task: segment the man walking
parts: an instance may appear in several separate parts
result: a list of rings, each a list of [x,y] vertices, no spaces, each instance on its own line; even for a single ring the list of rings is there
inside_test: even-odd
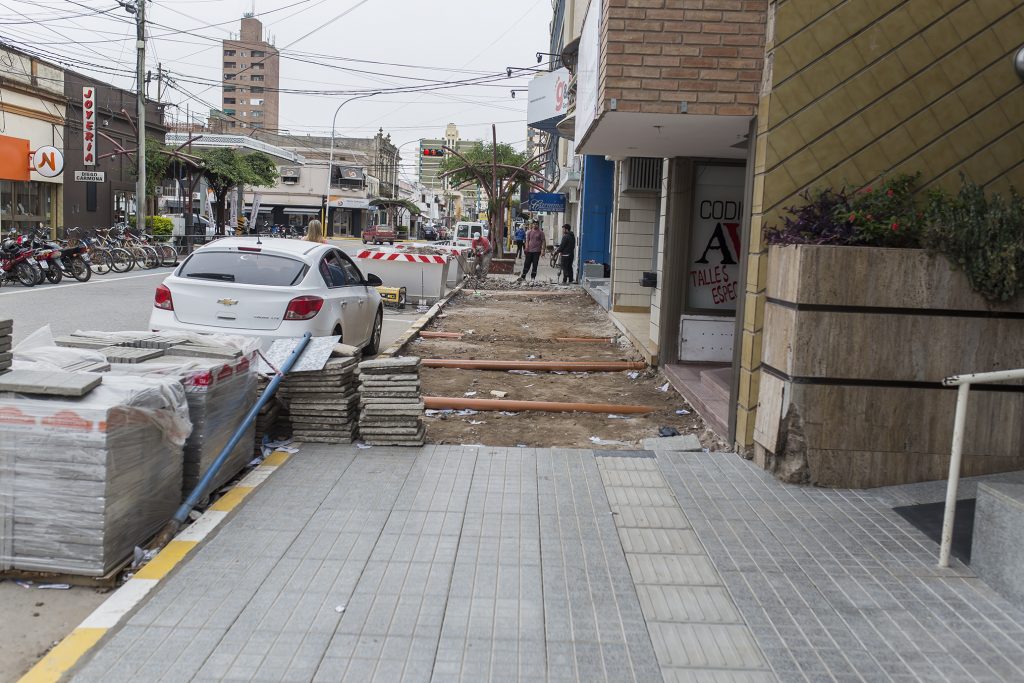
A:
[[[560,256],[560,266],[562,274],[562,283],[565,284],[574,282],[573,266],[576,244],[576,239],[570,224],[564,224],[562,239],[555,253]]]
[[[540,259],[545,247],[545,237],[538,221],[532,223],[530,230],[526,232],[525,239],[525,253],[524,266],[521,274],[518,280],[525,280],[528,271],[532,268],[531,280],[535,280]]]

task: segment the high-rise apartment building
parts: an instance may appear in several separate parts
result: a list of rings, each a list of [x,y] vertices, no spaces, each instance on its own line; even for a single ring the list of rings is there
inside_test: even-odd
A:
[[[238,39],[223,40],[222,69],[223,97],[222,106],[224,112],[229,118],[228,130],[254,128],[275,131],[279,129],[279,109],[280,59],[278,50],[263,37],[263,25],[256,17],[246,16],[241,19],[241,28]]]
[[[477,146],[481,142],[461,139],[457,126],[453,123],[448,123],[443,139],[420,139],[418,165],[420,183],[438,197],[453,194],[461,195],[468,213],[486,209],[485,198],[480,188],[475,186],[464,187],[457,191],[450,184],[439,177],[440,167],[444,157],[433,156],[424,151],[439,149],[445,146],[463,153]]]

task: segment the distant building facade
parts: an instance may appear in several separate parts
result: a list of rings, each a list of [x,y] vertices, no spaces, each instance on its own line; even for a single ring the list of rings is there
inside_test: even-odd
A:
[[[241,28],[238,39],[223,40],[222,63],[223,112],[230,118],[227,132],[233,132],[243,129],[263,129],[276,132],[279,128],[280,82],[280,59],[278,50],[263,37],[263,24],[253,16],[246,16],[241,21]]]

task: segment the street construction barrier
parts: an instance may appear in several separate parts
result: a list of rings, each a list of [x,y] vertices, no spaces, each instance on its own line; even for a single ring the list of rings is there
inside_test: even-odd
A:
[[[447,255],[421,254],[403,253],[394,249],[373,250],[365,249],[358,252],[355,256],[361,271],[365,273],[371,272],[381,278],[387,287],[405,287],[410,303],[422,299],[432,303],[443,297],[448,288],[448,275],[452,258]]]

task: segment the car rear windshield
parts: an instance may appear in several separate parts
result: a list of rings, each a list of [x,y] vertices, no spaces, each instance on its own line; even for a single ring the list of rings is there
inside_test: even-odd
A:
[[[298,284],[308,268],[304,262],[287,257],[257,253],[235,252],[201,251],[192,255],[183,265],[178,274],[182,278],[205,279],[243,284],[274,286],[290,286]]]

